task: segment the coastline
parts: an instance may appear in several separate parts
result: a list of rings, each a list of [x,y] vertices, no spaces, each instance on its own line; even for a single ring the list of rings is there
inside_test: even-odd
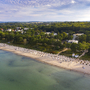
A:
[[[1,50],[9,51],[10,52],[20,55],[27,57],[29,57],[44,63],[58,67],[62,68],[73,71],[79,72],[85,74],[90,75],[90,66],[85,64],[83,65],[84,64],[80,64],[80,59],[78,62],[77,60],[75,61],[65,62],[64,60],[61,64],[58,60],[55,60],[51,58],[46,57],[37,55],[38,54],[33,54],[25,52],[19,51],[15,49],[11,49],[6,47],[0,47]],[[82,68],[83,67],[85,68]]]

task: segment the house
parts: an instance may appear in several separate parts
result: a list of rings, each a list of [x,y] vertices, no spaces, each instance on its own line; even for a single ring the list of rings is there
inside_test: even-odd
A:
[[[24,33],[22,29],[21,32],[22,35]]]
[[[73,40],[77,39],[75,38],[82,35],[85,33],[76,33],[78,34],[73,34]]]
[[[17,30],[17,32],[21,32],[21,30]]]
[[[46,32],[47,33],[44,33],[48,35],[52,33],[50,32]],[[58,34],[57,33],[53,33],[54,36]]]
[[[34,28],[29,28],[32,29]]]
[[[21,30],[21,27],[16,27],[16,30]]]
[[[14,32],[17,32],[17,30],[14,30]]]
[[[48,26],[50,24],[45,24]]]
[[[75,57],[75,53],[74,54],[73,52],[72,57]]]
[[[57,35],[57,33],[54,33],[54,35]]]
[[[24,28],[24,30],[28,30],[30,28]]]
[[[23,35],[23,29],[20,28],[22,27],[16,27],[15,33],[16,32],[21,32]]]
[[[45,34],[49,35],[50,34],[52,33],[50,32],[45,32]]]
[[[4,31],[2,27],[1,30],[2,31]]]
[[[69,33],[65,33],[68,35],[69,35]]]
[[[16,30],[11,30],[14,31]]]
[[[72,34],[76,36],[80,36],[84,34],[85,33],[79,33],[75,34]]]
[[[21,30],[17,30],[17,32],[22,32],[23,30],[22,28]]]
[[[12,30],[13,29],[8,29],[5,31],[7,31],[11,32]]]
[[[68,43],[74,43],[78,44],[78,40],[68,40]]]

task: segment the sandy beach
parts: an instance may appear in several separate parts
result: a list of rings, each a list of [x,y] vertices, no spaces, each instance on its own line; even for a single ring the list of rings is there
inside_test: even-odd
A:
[[[32,58],[34,59],[42,62],[45,63],[59,67],[67,69],[73,71],[71,70],[79,72],[86,74],[89,74],[90,76],[90,62],[88,61],[79,60],[72,58],[66,57],[62,55],[58,55],[54,54],[46,53],[43,52],[30,49],[23,48],[9,45],[1,43],[0,44],[0,49],[3,50],[12,52],[16,54],[21,55]]]

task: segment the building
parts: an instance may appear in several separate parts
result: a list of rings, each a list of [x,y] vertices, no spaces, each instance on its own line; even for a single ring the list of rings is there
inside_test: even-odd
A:
[[[79,33],[75,34],[72,34],[76,36],[80,36],[84,34],[85,33]]]
[[[54,35],[57,35],[57,33],[54,33]]]
[[[24,28],[24,30],[28,30],[30,28]]]
[[[3,27],[2,29],[1,27],[1,31],[4,31]]]
[[[72,57],[75,57],[75,53],[74,54],[73,52]]]
[[[24,33],[22,29],[21,32],[22,35]]]
[[[29,28],[32,29],[34,28]]]
[[[21,30],[21,27],[16,27],[16,30]]]
[[[65,33],[68,35],[69,35],[69,33]]]
[[[52,33],[50,32],[45,32],[45,34],[47,34],[48,35]],[[54,36],[58,34],[57,33],[53,33]]]
[[[12,30],[13,29],[8,29],[5,31],[7,31],[11,32]]]
[[[17,30],[17,32],[21,32],[21,30]]]
[[[73,40],[74,40],[79,36],[83,35],[85,33],[76,33],[78,34],[73,34]]]
[[[23,29],[20,28],[22,27],[16,27],[15,33],[16,32],[21,32],[23,35]]]
[[[74,43],[78,44],[78,40],[68,40],[68,43]]]
[[[50,34],[52,33],[50,32],[45,32],[45,34],[49,35]]]

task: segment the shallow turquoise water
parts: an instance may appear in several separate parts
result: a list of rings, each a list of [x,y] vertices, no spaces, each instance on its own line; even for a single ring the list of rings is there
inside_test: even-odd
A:
[[[90,76],[85,75],[80,73],[75,72],[63,69],[48,65],[44,63],[42,63],[33,59],[17,55],[13,53],[1,50],[0,51],[0,90],[90,90]]]

